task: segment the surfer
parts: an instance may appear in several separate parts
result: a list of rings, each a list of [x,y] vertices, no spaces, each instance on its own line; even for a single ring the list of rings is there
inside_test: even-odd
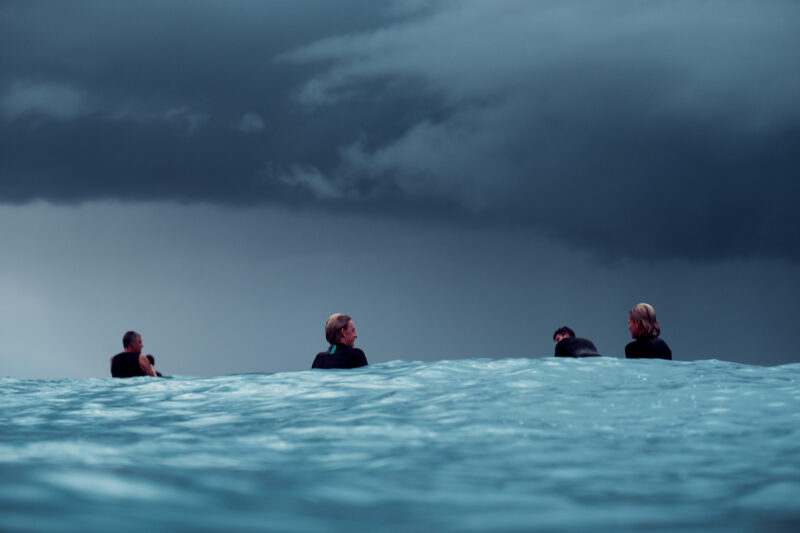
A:
[[[155,364],[154,356],[150,354],[149,354],[145,356],[154,368]],[[157,377],[163,377],[161,373],[157,370],[154,369]]]
[[[553,338],[555,342],[555,357],[589,357],[600,356],[595,346],[590,340],[583,338],[577,338],[573,330],[567,326],[563,326],[555,331]]]
[[[641,358],[655,358],[671,360],[672,356],[670,348],[660,337],[660,327],[657,321],[654,308],[646,303],[640,303],[631,309],[628,316],[628,328],[634,341],[626,345],[625,350],[626,358],[636,359]]]
[[[112,377],[123,378],[141,376],[152,376],[156,378],[157,374],[150,359],[153,355],[141,356],[141,352],[143,345],[141,335],[134,331],[128,331],[124,335],[122,340],[124,351],[112,357],[110,361],[111,371]]]
[[[326,350],[317,354],[311,368],[324,369],[344,369],[355,368],[368,365],[364,352],[353,347],[357,336],[352,318],[345,314],[337,313],[332,315],[327,319],[325,327],[325,335],[330,347]]]

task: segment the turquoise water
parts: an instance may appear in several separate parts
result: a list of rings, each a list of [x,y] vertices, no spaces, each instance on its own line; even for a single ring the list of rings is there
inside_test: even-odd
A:
[[[676,362],[603,358],[580,360],[550,359],[479,359],[425,363],[396,361],[355,370],[233,375],[209,378],[37,380],[0,378],[3,406],[0,416],[0,530],[7,531],[542,531],[797,531],[800,527],[800,364],[766,368],[714,361]]]

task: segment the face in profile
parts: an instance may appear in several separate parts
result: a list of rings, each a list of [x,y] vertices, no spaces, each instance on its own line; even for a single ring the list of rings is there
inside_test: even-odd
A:
[[[358,336],[355,329],[353,321],[352,320],[348,322],[347,327],[340,329],[340,343],[346,346],[352,347],[355,340]]]
[[[638,338],[640,335],[641,327],[640,323],[635,322],[629,315],[628,320],[628,328],[631,334],[632,339]]]
[[[555,337],[555,343],[557,343],[561,341],[563,339],[568,338],[570,337],[569,333],[557,333]]]
[[[143,343],[141,337],[142,336],[137,336],[131,341],[130,348],[131,346],[131,351],[136,352],[141,352],[143,347]]]

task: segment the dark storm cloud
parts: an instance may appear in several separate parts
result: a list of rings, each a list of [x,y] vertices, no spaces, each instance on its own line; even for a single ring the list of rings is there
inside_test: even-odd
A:
[[[705,258],[764,255],[799,258],[800,215],[794,207],[800,197],[795,179],[800,173],[800,6],[797,2],[530,2],[318,2],[141,2],[129,7],[103,2],[45,3],[7,2],[2,9],[2,77],[0,81],[0,199],[11,203],[39,198],[61,203],[106,198],[314,205],[345,199],[354,210],[412,215],[424,212],[481,222],[533,226],[558,239],[611,254]]]

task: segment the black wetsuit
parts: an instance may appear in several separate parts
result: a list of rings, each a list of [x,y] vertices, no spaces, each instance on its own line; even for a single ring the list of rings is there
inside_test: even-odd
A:
[[[142,376],[146,375],[142,370],[139,361],[140,353],[128,352],[122,352],[112,357],[111,370],[112,377],[119,378],[124,378]]]
[[[625,350],[626,358],[634,359],[643,358],[657,358],[661,359],[672,360],[672,354],[670,349],[666,343],[658,337],[647,335],[638,338],[634,341],[626,345]]]
[[[555,347],[555,357],[589,357],[600,356],[595,346],[590,340],[582,338],[567,337],[558,342]]]
[[[362,350],[340,344],[336,344],[331,346],[327,351],[320,352],[315,358],[311,368],[322,369],[347,369],[360,367],[369,365],[364,353]]]

